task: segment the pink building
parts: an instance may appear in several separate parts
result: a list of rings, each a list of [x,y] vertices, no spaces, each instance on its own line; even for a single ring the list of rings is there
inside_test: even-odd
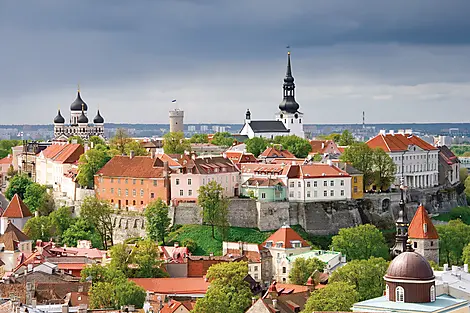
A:
[[[7,174],[9,169],[13,164],[13,159],[11,155],[8,155],[7,157],[0,159],[0,191],[6,189],[6,182]]]

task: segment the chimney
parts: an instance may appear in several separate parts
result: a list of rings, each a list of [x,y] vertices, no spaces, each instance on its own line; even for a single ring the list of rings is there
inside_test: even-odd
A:
[[[258,300],[254,297],[252,297],[252,304],[253,306],[256,302]]]
[[[449,269],[449,265],[448,264],[444,264],[443,266],[443,270],[446,271],[450,270]]]
[[[178,248],[179,247],[179,243],[177,242],[175,242],[174,245],[175,248]]]
[[[65,313],[69,313],[69,308],[68,304],[63,304],[62,307],[62,311],[60,312]]]
[[[83,285],[79,285],[78,288],[78,292],[80,293],[84,292],[84,288]]]
[[[33,264],[28,264],[27,267],[27,272],[32,272],[33,268]]]
[[[277,309],[277,301],[279,300],[275,299],[272,299],[272,304],[274,309]]]
[[[210,252],[209,256],[212,257],[214,256],[214,253],[212,252]]]
[[[389,134],[391,135],[394,135],[394,130],[389,130]]]
[[[37,304],[37,299],[35,298],[33,298],[31,302],[31,305],[33,309],[36,308]]]
[[[156,154],[155,149],[151,148],[153,149],[150,149],[151,158],[154,159],[155,159]]]
[[[386,130],[382,129],[379,131],[380,136],[381,135],[385,135],[386,134]]]
[[[191,159],[194,160],[196,159],[196,154],[194,153],[191,154]]]
[[[333,164],[332,160],[328,159],[327,161],[327,165],[332,166],[333,166]]]
[[[129,158],[132,159],[134,158],[135,154],[135,153],[132,149],[129,153]]]
[[[34,213],[35,218],[36,217],[39,217],[39,211],[36,210]]]

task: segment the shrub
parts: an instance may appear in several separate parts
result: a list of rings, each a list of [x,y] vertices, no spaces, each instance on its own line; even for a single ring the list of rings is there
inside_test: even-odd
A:
[[[187,238],[183,240],[182,243],[183,246],[188,248],[191,253],[193,253],[195,252],[197,248],[197,244],[193,239]]]

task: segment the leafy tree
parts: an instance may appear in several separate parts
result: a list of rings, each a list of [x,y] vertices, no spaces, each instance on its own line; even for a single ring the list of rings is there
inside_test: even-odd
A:
[[[228,206],[229,202],[223,195],[223,188],[216,181],[212,181],[205,185],[202,185],[199,189],[198,201],[199,205],[203,208],[203,222],[210,225],[212,230],[212,238],[215,239],[215,235],[214,230],[216,226],[222,230],[228,226]]]
[[[342,267],[334,271],[329,279],[329,283],[342,282],[346,283],[349,285],[354,286],[359,295],[359,301],[365,300],[381,296],[385,288],[385,282],[383,278],[389,265],[387,261],[382,258],[371,257],[370,259],[364,260],[353,260]]]
[[[322,159],[322,155],[320,154],[315,154],[313,158],[313,161],[316,162],[320,162]]]
[[[126,281],[121,283],[120,283],[115,286],[115,303],[114,308],[119,308],[125,305],[133,305],[137,308],[142,308],[145,301],[146,295],[146,291],[141,287],[131,281]]]
[[[296,258],[293,264],[292,268],[289,273],[289,280],[291,284],[304,285],[307,281],[310,276],[316,271],[323,272],[325,265],[322,261],[317,258],[311,258],[307,259],[303,258]]]
[[[373,162],[374,178],[374,182],[378,189],[383,191],[388,189],[395,178],[396,166],[392,159],[385,151],[380,148],[373,149]]]
[[[443,269],[443,268],[439,266],[440,265],[432,260],[430,260],[429,263],[431,267],[434,271],[442,271]],[[464,251],[465,253],[465,248]]]
[[[257,157],[265,150],[268,145],[268,143],[266,139],[261,137],[254,137],[245,141],[246,147],[247,152],[251,153],[256,157]]]
[[[332,140],[337,143],[338,142],[339,142],[341,138],[341,134],[337,133],[333,133],[326,135],[322,135],[318,136],[319,139],[326,140]]]
[[[101,238],[89,221],[82,218],[78,218],[75,222],[62,233],[60,237],[63,245],[72,246],[77,246],[78,240],[87,240],[91,241],[93,247],[101,249],[102,245]]]
[[[373,182],[374,174],[373,170],[374,166],[374,153],[372,149],[368,145],[364,143],[356,143],[348,147],[341,156],[341,161],[349,163],[355,168],[363,173],[364,191],[367,185],[368,186]]]
[[[127,276],[129,276],[129,266],[131,259],[130,255],[131,251],[126,244],[124,244],[120,243],[113,246],[112,246],[110,251],[111,261],[109,265],[112,269],[118,270],[123,273]]]
[[[115,290],[116,286],[110,282],[98,282],[92,286],[89,291],[89,301],[91,309],[110,308],[114,308],[115,304]]]
[[[9,200],[11,200],[15,194],[19,194],[17,195],[23,200],[25,197],[26,190],[29,185],[33,183],[32,182],[28,176],[24,174],[19,174],[11,178],[8,186],[5,193],[5,197]]]
[[[79,136],[72,136],[68,138],[68,143],[70,143],[75,142],[75,143],[83,145],[84,144],[84,140]]]
[[[109,243],[112,247],[113,243],[113,226],[111,218],[111,215],[113,211],[111,205],[106,201],[100,200],[95,197],[90,196],[85,198],[81,206],[80,211],[80,216],[86,220],[95,228],[99,235],[104,248],[108,249]]]
[[[470,241],[470,226],[465,224],[459,219],[455,220],[451,220],[447,225],[438,225],[436,226],[439,236],[439,245],[440,261],[444,263],[456,265],[462,264],[463,259],[466,257],[462,255],[464,249]]]
[[[208,135],[206,134],[195,134],[189,139],[190,143],[208,143]]]
[[[54,209],[54,201],[51,195],[47,191],[47,187],[33,182],[26,187],[26,190],[24,196],[24,202],[32,212],[39,211],[40,214],[45,216],[50,214]]]
[[[135,156],[143,156],[148,155],[148,153],[146,149],[142,146],[140,142],[133,140],[127,144],[125,148],[126,155],[130,155],[132,150]]]
[[[114,137],[110,140],[110,147],[113,152],[112,154],[115,155],[122,155],[126,154],[126,147],[132,140],[129,136],[128,132],[125,129],[119,128],[116,132]]]
[[[291,136],[276,136],[274,140],[275,143],[277,143],[281,144],[283,148],[289,151],[299,158],[303,158],[307,157],[309,152],[311,151],[311,147],[310,142],[306,139],[304,139],[294,135],[289,135]]]
[[[146,219],[146,226],[147,234],[150,239],[162,241],[162,244],[165,245],[165,239],[169,232],[171,221],[168,215],[168,207],[160,198],[155,201],[149,204],[145,210],[144,214]]]
[[[72,214],[70,208],[65,206],[62,206],[50,214],[49,217],[53,226],[56,231],[57,235],[62,235],[71,225],[75,223],[75,219],[72,216]]]
[[[112,271],[109,266],[104,266],[101,264],[93,264],[90,266],[88,266],[81,270],[80,274],[81,274],[81,282],[90,281],[94,284],[100,282],[104,282],[114,280],[109,276]],[[115,276],[122,276],[122,280],[126,280],[126,276],[122,272],[114,270]]]
[[[339,233],[333,237],[331,246],[332,250],[341,252],[349,260],[368,259],[372,257],[381,257],[387,260],[389,255],[387,246],[382,233],[374,226],[369,224],[365,224],[354,227],[340,229]]]
[[[468,169],[464,167],[461,167],[459,170],[459,175],[460,181],[461,183],[465,183],[466,178],[467,180],[468,174]]]
[[[12,154],[12,147],[14,147],[20,145],[21,145],[21,140],[0,140],[0,159],[7,157],[10,154]]]
[[[101,145],[97,145],[97,147],[93,149],[88,150],[87,152],[80,156],[78,168],[78,172],[77,179],[79,184],[84,187],[93,188],[94,184],[94,176],[111,158],[109,151],[100,148]]]
[[[343,146],[348,146],[354,143],[355,141],[354,137],[350,131],[348,130],[344,130],[341,135],[338,141],[337,140],[338,145]]]
[[[132,277],[143,278],[168,277],[168,275],[162,271],[161,267],[161,263],[159,253],[156,243],[150,240],[144,240],[138,242],[136,246],[133,250],[131,254],[131,262],[136,265],[137,265],[137,269],[132,273]]]
[[[328,283],[325,288],[319,289],[312,293],[308,300],[302,313],[309,313],[318,311],[333,312],[346,312],[351,311],[351,307],[358,301],[359,295],[352,285],[343,282]]]
[[[216,264],[210,267],[207,273],[207,278],[210,282],[210,287],[204,297],[197,300],[194,310],[195,313],[217,313],[221,312],[234,313],[244,312],[250,306],[252,295],[248,283],[244,279],[248,273],[248,266],[246,262],[228,262]]]
[[[462,254],[462,259],[464,264],[469,264],[470,262],[470,243],[464,247]]]
[[[90,146],[92,144],[93,147],[90,148],[94,148],[98,145],[106,146],[106,144],[105,140],[98,136],[91,136],[89,139]]]
[[[218,132],[216,133],[215,133],[211,141],[212,144],[219,146],[232,146],[234,139],[230,133],[228,132]]]
[[[197,245],[196,241],[190,238],[187,238],[183,240],[181,244],[183,245],[181,246],[187,247],[191,253],[195,253],[196,249],[197,249]]]
[[[24,227],[23,231],[31,240],[35,241],[37,240],[48,241],[55,235],[55,231],[48,216],[40,216],[36,217],[33,217],[27,221]]]
[[[184,138],[184,133],[182,132],[171,132],[164,135],[164,143],[163,148],[166,154],[182,154],[186,151],[190,151],[191,149],[190,142]]]

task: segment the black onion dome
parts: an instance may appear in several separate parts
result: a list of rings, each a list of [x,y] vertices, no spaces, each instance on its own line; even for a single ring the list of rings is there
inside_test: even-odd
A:
[[[70,109],[72,111],[81,111],[82,109],[85,111],[89,110],[88,109],[87,105],[82,99],[80,93],[80,91],[77,92],[77,97],[73,103],[71,104]]]
[[[63,124],[65,123],[65,119],[61,114],[60,110],[59,108],[57,116],[54,119],[54,123],[59,124]]]
[[[104,119],[100,114],[99,109],[97,112],[97,115],[95,116],[93,121],[95,124],[104,123]]]
[[[78,118],[77,121],[79,123],[88,123],[88,119],[85,115],[83,110],[82,113]]]
[[[290,52],[288,52],[288,59],[286,75],[284,79],[283,90],[283,99],[279,106],[279,110],[290,113],[296,113],[300,107],[298,103],[296,102],[295,97],[295,89],[294,78],[292,75]]]

